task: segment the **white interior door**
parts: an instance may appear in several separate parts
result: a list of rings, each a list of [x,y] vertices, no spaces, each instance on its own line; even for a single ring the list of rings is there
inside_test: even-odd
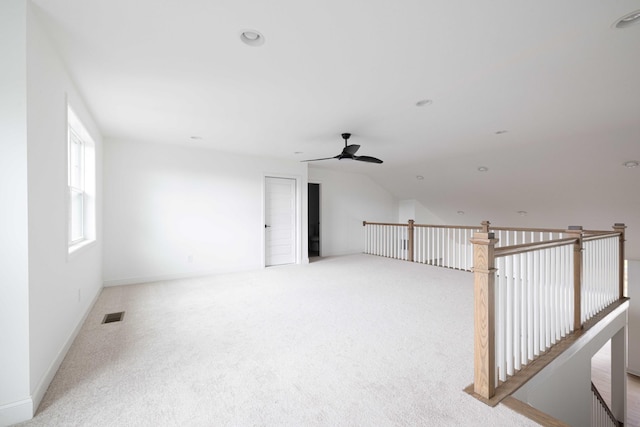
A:
[[[265,262],[267,266],[296,263],[296,180],[287,178],[265,177]]]

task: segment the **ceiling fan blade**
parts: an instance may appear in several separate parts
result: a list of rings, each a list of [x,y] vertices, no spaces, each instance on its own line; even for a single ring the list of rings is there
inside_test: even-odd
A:
[[[300,162],[309,162],[314,161],[327,160],[336,159],[340,158],[340,155],[337,155],[337,156],[326,158],[311,159],[307,160],[303,160]]]
[[[375,163],[379,164],[383,163],[383,161],[377,158],[369,156],[353,156],[353,160],[362,161],[371,163]]]
[[[353,155],[357,152],[360,147],[360,145],[354,144],[350,145],[344,147],[342,154],[345,155],[343,154]]]
[[[313,159],[306,160],[302,160],[302,162],[306,162],[326,160],[336,159],[340,160],[345,159],[349,159],[372,163],[383,163],[383,161],[379,159],[373,157],[367,156],[356,156],[355,154],[359,149],[361,145],[355,144],[347,145],[347,142],[351,135],[350,133],[343,133],[342,136],[345,142],[345,146],[340,154],[333,157]]]

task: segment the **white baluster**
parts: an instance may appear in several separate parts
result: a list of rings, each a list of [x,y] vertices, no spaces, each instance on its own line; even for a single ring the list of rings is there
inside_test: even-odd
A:
[[[505,318],[506,334],[506,352],[505,356],[507,365],[506,369],[507,375],[513,375],[513,361],[514,363],[513,354],[513,307],[514,303],[513,298],[513,270],[512,266],[513,262],[511,256],[507,256],[505,261],[506,261],[505,269],[506,281],[505,285],[506,287],[506,314]]]
[[[527,322],[528,326],[527,331],[527,359],[532,360],[534,356],[535,331],[534,318],[534,314],[536,309],[534,295],[535,297],[535,284],[533,281],[535,265],[533,261],[533,252],[527,252],[527,280],[528,284],[527,291],[528,308],[527,317]]]
[[[550,306],[550,271],[549,267],[550,261],[550,255],[548,250],[544,250],[544,256],[544,273],[545,277],[544,286],[544,301],[543,305],[544,317],[544,322],[545,348],[550,347],[551,343],[551,322],[550,315],[548,307]]]
[[[517,255],[513,257],[513,318],[513,328],[514,366],[515,372],[521,368],[520,347],[521,315],[521,303],[522,297],[521,290],[522,292],[520,277],[520,267],[519,258]]]
[[[497,276],[497,283],[496,296],[497,300],[496,305],[496,324],[495,324],[497,332],[496,341],[496,356],[498,372],[500,381],[506,381],[506,337],[505,318],[507,302],[506,299],[506,288],[505,257],[496,258]]]

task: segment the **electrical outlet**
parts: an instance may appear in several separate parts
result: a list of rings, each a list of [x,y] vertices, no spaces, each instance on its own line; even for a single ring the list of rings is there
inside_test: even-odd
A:
[[[191,254],[187,256],[187,259],[188,263],[193,263],[193,254],[192,256]]]

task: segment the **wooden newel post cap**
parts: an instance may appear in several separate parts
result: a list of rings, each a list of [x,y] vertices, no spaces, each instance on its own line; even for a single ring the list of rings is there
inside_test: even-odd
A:
[[[583,227],[581,226],[577,226],[573,225],[575,226],[570,226],[568,227],[568,231],[582,231],[583,229]]]
[[[490,222],[485,220],[481,222],[482,228],[482,232],[487,233],[489,232]]]
[[[366,221],[363,221],[362,224],[364,226],[366,226]]]
[[[482,233],[484,232],[475,232],[470,240],[470,242],[474,244],[485,245],[491,245],[489,244],[495,245],[498,241],[495,236],[495,232]]]
[[[624,229],[627,228],[625,224],[623,223],[615,223],[613,227],[614,229],[616,228],[620,228]]]

